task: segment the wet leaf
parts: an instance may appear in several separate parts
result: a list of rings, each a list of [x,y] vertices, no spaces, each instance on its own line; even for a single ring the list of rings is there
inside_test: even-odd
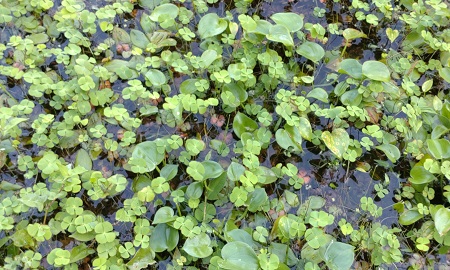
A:
[[[178,15],[179,9],[176,5],[169,3],[165,4],[163,4],[156,7],[149,16],[151,20],[155,21],[153,22],[158,22],[160,16],[166,16],[170,18],[175,19]]]
[[[132,259],[126,264],[130,270],[138,270],[142,269],[147,268],[148,265],[152,265],[156,263],[155,259],[154,261],[155,256],[155,252],[150,248],[140,248],[136,253]]]
[[[240,138],[242,133],[247,132],[251,132],[255,131],[258,127],[258,124],[252,119],[246,115],[240,112],[238,112],[234,118],[233,123],[233,129],[235,134]]]
[[[130,32],[130,37],[132,44],[142,49],[145,49],[150,42],[147,36],[142,32],[138,30],[134,29],[133,28]]]
[[[225,245],[221,250],[221,254],[224,261],[219,263],[219,265],[222,269],[239,270],[258,270],[258,259],[255,252],[253,250],[248,244],[241,242],[230,242]]]
[[[112,32],[112,37],[116,42],[117,43],[130,43],[131,41],[130,35],[123,29],[122,29],[118,27],[114,27],[113,31]]]
[[[365,38],[367,37],[366,34],[363,33],[358,30],[352,28],[348,28],[343,31],[343,35],[346,40],[352,40],[358,38]]]
[[[213,179],[219,177],[224,171],[220,164],[214,161],[203,161],[201,164],[204,166],[205,170],[204,178],[207,179]]]
[[[167,223],[172,221],[176,219],[176,218],[174,215],[174,211],[172,208],[168,207],[163,207],[159,209],[158,209],[154,216],[152,224],[156,224]]]
[[[75,167],[78,166],[80,166],[84,168],[89,171],[90,170],[92,169],[92,161],[87,151],[81,148],[82,149],[78,150],[75,161]]]
[[[422,166],[416,165],[411,169],[410,174],[411,178],[409,178],[409,181],[414,184],[424,184],[429,183],[435,180],[436,178],[433,174],[428,171]]]
[[[406,226],[410,225],[421,219],[424,216],[421,214],[416,210],[407,210],[400,214],[399,219],[399,224]]]
[[[339,67],[338,72],[346,74],[356,79],[361,79],[362,77],[362,65],[357,60],[353,59],[345,59],[340,63]]]
[[[218,35],[225,31],[228,25],[226,21],[218,16],[217,14],[213,13],[208,13],[200,19],[198,26],[198,31],[201,38],[204,39]]]
[[[450,142],[446,139],[429,139],[425,142],[427,143],[428,149],[435,159],[443,159],[450,158]]]
[[[315,88],[311,90],[307,95],[308,98],[313,98],[321,101],[325,103],[329,102],[328,101],[328,93],[322,88]]]
[[[161,86],[167,83],[167,80],[164,74],[160,70],[154,69],[150,69],[145,75],[146,79],[154,86],[159,87],[157,86]]]
[[[152,233],[150,237],[150,247],[153,251],[158,252],[162,252],[167,250],[170,251],[174,249],[177,245],[179,241],[179,231],[171,227],[164,223],[157,225]]]
[[[147,141],[139,144],[134,148],[132,155],[133,158],[139,159],[141,158],[145,160],[146,164],[145,164],[148,171],[149,172],[153,171],[159,163],[161,163],[165,156],[163,152],[162,154],[157,148],[158,148],[156,141]]]
[[[325,247],[321,247],[321,252],[322,250],[325,262],[330,269],[337,270],[343,270],[350,269],[353,264],[354,260],[355,253],[354,251],[355,247],[351,245],[339,242],[332,241],[329,245]]]
[[[201,233],[201,234],[195,236],[187,239],[183,247],[183,250],[190,255],[196,258],[205,258],[211,255],[213,251],[211,247],[211,240],[209,236],[205,233]]]
[[[324,49],[319,44],[312,42],[307,41],[300,45],[296,50],[297,53],[312,61],[316,63],[324,57],[325,53]]]
[[[450,229],[450,209],[445,208],[441,208],[435,213],[434,217],[435,227],[438,233],[442,236],[446,234]]]
[[[400,158],[401,154],[399,150],[395,145],[389,144],[383,144],[376,147],[376,149],[378,149],[384,152],[385,154],[392,163],[394,163]]]
[[[362,74],[368,78],[372,80],[378,81],[382,81],[386,82],[390,81],[390,72],[387,66],[379,61],[374,61],[371,60],[364,62],[362,66]]]
[[[70,263],[73,263],[83,259],[90,255],[95,253],[95,250],[86,246],[87,245],[83,243],[75,247],[71,250],[70,259]]]
[[[270,18],[277,24],[285,26],[290,32],[295,32],[299,30],[303,27],[303,20],[304,16],[303,15],[299,15],[295,13],[289,12],[291,13],[277,13],[273,14]]]
[[[266,37],[267,37],[267,39],[275,42],[279,42],[283,44],[288,47],[293,47],[294,43],[291,35],[287,27],[286,27],[282,25],[272,25],[269,30],[269,32]]]
[[[321,136],[326,146],[340,159],[342,159],[343,155],[347,150],[350,142],[350,138],[348,134],[345,129],[339,128],[334,130],[333,130],[331,134],[329,131],[324,131]]]

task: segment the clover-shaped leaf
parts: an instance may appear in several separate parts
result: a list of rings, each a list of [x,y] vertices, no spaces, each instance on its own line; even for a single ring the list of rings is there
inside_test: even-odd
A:
[[[111,223],[107,222],[100,222],[102,223],[98,223],[95,227],[95,232],[97,233],[95,237],[96,240],[101,244],[105,243],[112,242],[114,241],[116,237],[116,233],[114,232],[113,231],[113,227]]]

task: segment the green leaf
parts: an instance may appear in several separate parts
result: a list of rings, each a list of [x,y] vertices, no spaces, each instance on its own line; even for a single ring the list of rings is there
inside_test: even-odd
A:
[[[179,241],[179,235],[178,230],[171,227],[164,223],[157,225],[151,235],[149,240],[151,249],[157,252],[162,252],[166,250],[170,251],[174,249],[177,245]]]
[[[391,43],[393,43],[395,40],[399,35],[399,31],[397,29],[393,30],[392,28],[388,28],[384,31],[386,32],[386,36],[387,36]]]
[[[303,27],[303,20],[304,16],[303,15],[299,15],[295,13],[291,12],[287,13],[276,13],[271,16],[271,19],[277,24],[285,26],[290,32],[295,32],[299,30]]]
[[[91,254],[95,254],[95,250],[86,246],[87,245],[83,243],[75,247],[71,250],[70,261],[70,263],[73,263],[85,258]]]
[[[145,74],[146,79],[154,86],[158,87],[163,85],[167,83],[167,80],[164,74],[164,73],[159,70],[155,69],[149,69]]]
[[[277,130],[275,136],[277,144],[284,149],[295,152],[302,152],[302,148],[301,144],[302,142],[302,138],[298,127],[293,127],[286,124],[285,129],[281,129]]]
[[[411,178],[409,178],[409,181],[414,184],[424,184],[429,183],[435,180],[436,178],[433,174],[428,171],[422,166],[415,165],[411,170],[410,173]]]
[[[220,164],[214,161],[203,161],[201,164],[203,165],[205,170],[204,177],[206,179],[213,179],[219,177],[224,171]]]
[[[257,247],[257,246],[253,240],[251,234],[246,231],[242,229],[233,229],[233,230],[226,232],[226,238],[228,242],[241,242],[245,243],[251,247],[253,248]]]
[[[450,158],[450,142],[446,139],[428,139],[426,142],[428,146],[428,149],[435,159],[443,159]]]
[[[251,212],[255,212],[259,210],[264,204],[268,202],[268,197],[266,191],[262,188],[257,188],[251,193],[250,193],[246,204],[248,205],[248,210]]]
[[[186,240],[184,245],[183,246],[183,250],[190,255],[196,258],[205,258],[211,255],[213,251],[211,247],[211,240],[209,236],[205,233],[200,234]]]
[[[339,67],[338,72],[346,74],[356,79],[361,79],[362,77],[362,65],[355,59],[345,59],[340,63]]]
[[[348,28],[343,31],[343,35],[346,40],[352,40],[358,38],[366,38],[367,36],[363,33],[358,30],[352,28]]]
[[[164,178],[168,181],[172,180],[177,174],[178,172],[178,165],[172,164],[167,164],[161,169],[160,176]]]
[[[247,15],[243,14],[242,14],[238,16],[238,19],[242,27],[245,31],[251,32],[255,30],[257,26],[256,22],[253,19],[253,18]]]
[[[442,67],[438,69],[439,73],[440,76],[448,83],[450,83],[450,67]]]
[[[146,268],[150,265],[154,264],[157,262],[154,260],[155,256],[155,252],[150,248],[140,248],[136,253],[132,259],[126,264],[130,270],[138,270]]]
[[[350,269],[354,261],[355,252],[354,251],[354,246],[340,242],[336,242],[332,241],[329,245],[325,247],[325,246],[321,247],[321,251],[324,252],[323,256],[325,262],[330,269],[335,270],[345,270]]]
[[[333,130],[331,134],[329,131],[324,131],[321,136],[322,139],[327,147],[340,159],[342,159],[343,155],[347,150],[350,143],[350,138],[348,134],[345,129],[339,128],[334,130]]]
[[[286,27],[282,25],[272,25],[269,30],[269,32],[266,37],[267,37],[267,39],[275,42],[279,42],[283,44],[288,47],[293,47],[294,43],[291,35],[287,27]]]
[[[204,39],[218,35],[225,31],[228,25],[226,20],[225,20],[221,18],[215,13],[208,13],[201,18],[198,24],[198,31],[201,38]]]
[[[390,72],[387,66],[384,64],[378,61],[369,60],[369,61],[364,62],[362,66],[362,74],[368,78],[372,80],[388,82],[390,81]]]
[[[344,105],[349,106],[359,106],[362,100],[362,94],[359,93],[358,90],[354,89],[356,90],[350,90],[345,92],[340,98],[341,101]]]
[[[156,7],[149,16],[152,21],[157,22],[160,16],[166,16],[169,18],[175,19],[178,15],[179,9],[176,5],[168,3],[167,4],[163,4]]]
[[[313,98],[321,101],[325,103],[328,103],[328,93],[322,88],[314,88],[308,93],[306,97],[311,98]]]
[[[37,34],[33,34],[26,37],[34,42],[34,44],[36,44],[44,43],[48,42],[49,38],[48,38],[47,34],[43,33],[35,33]]]
[[[84,168],[89,171],[90,170],[92,169],[92,161],[87,151],[81,148],[82,149],[78,150],[75,161],[75,167],[78,166],[80,166]]]
[[[235,134],[240,138],[243,133],[247,132],[251,132],[255,131],[258,127],[258,124],[254,120],[250,118],[246,115],[240,112],[238,112],[234,118],[233,123],[233,129]]]
[[[134,29],[133,28],[130,32],[130,37],[132,44],[142,49],[145,49],[150,42],[147,36],[142,32],[138,30]]]
[[[401,154],[399,150],[395,145],[389,144],[383,144],[378,146],[375,148],[384,152],[384,153],[392,163],[394,163],[399,159]]]
[[[223,269],[238,270],[257,270],[259,266],[258,263],[258,259],[255,252],[253,250],[248,244],[241,242],[232,242],[228,243],[223,247],[221,251],[221,255],[224,261],[219,262],[219,266]]]
[[[175,220],[176,218],[174,215],[174,210],[170,207],[163,207],[159,209],[158,209],[154,216],[152,224],[156,224],[167,223]]]
[[[115,43],[127,43],[127,44],[131,42],[131,38],[129,34],[123,29],[115,26],[111,33],[112,34],[112,38],[117,42]]]
[[[312,42],[306,41],[297,48],[296,51],[299,54],[312,61],[316,63],[324,57],[325,53],[324,49],[319,44]]]
[[[157,165],[161,163],[165,156],[165,152],[161,153],[157,148],[158,147],[156,142],[154,141],[148,141],[140,143],[134,148],[132,155],[133,158],[138,159],[144,159],[146,163],[146,168],[148,172],[149,172],[153,171],[156,167]]]
[[[434,217],[435,227],[438,233],[442,236],[446,234],[450,229],[450,209],[446,208],[441,208],[435,213]]]
[[[202,181],[206,179],[205,176],[205,168],[202,163],[195,161],[190,161],[187,170],[186,170],[189,175],[195,180],[198,181]]]
[[[399,224],[406,226],[410,225],[421,219],[424,216],[421,214],[416,210],[407,210],[400,214],[399,219]]]

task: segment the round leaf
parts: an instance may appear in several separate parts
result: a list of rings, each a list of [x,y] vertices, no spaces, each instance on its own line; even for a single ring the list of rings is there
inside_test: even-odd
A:
[[[362,68],[362,74],[368,78],[372,80],[388,82],[390,79],[390,72],[387,66],[381,62],[377,61],[370,60],[363,63]]]
[[[357,60],[353,59],[345,59],[340,63],[339,67],[338,72],[341,73],[347,74],[352,77],[356,79],[361,79],[362,75],[362,65]]]
[[[196,258],[205,258],[211,255],[213,251],[213,249],[209,246],[211,245],[211,241],[210,237],[206,234],[205,233],[201,233],[201,234],[195,236],[187,239],[183,247],[183,250],[190,255]]]
[[[271,16],[271,18],[276,24],[283,25],[291,32],[295,32],[299,30],[303,27],[303,18],[304,16],[294,13],[290,12],[291,13],[276,13]]]
[[[251,247],[247,244],[242,242],[230,242],[225,245],[221,250],[221,254],[224,261],[219,263],[219,266],[224,269],[239,270],[258,270],[258,259],[255,253]]]
[[[324,57],[325,53],[324,49],[319,44],[312,42],[307,41],[299,46],[296,51],[297,53],[314,62],[318,62],[320,60]]]
[[[228,25],[226,21],[226,20],[220,18],[217,14],[213,13],[208,13],[200,19],[198,26],[198,31],[201,38],[204,39],[218,35],[225,31]]]

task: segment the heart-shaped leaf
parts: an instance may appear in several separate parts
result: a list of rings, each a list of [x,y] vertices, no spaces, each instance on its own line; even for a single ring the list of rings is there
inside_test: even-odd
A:
[[[399,32],[398,30],[394,30],[390,28],[387,28],[386,30],[386,34],[391,43],[393,43],[395,39],[399,36]]]
[[[348,134],[345,129],[339,128],[334,130],[330,133],[329,131],[324,131],[321,136],[321,137],[327,147],[340,159],[342,159],[343,155],[347,150],[350,142],[350,138]]]

